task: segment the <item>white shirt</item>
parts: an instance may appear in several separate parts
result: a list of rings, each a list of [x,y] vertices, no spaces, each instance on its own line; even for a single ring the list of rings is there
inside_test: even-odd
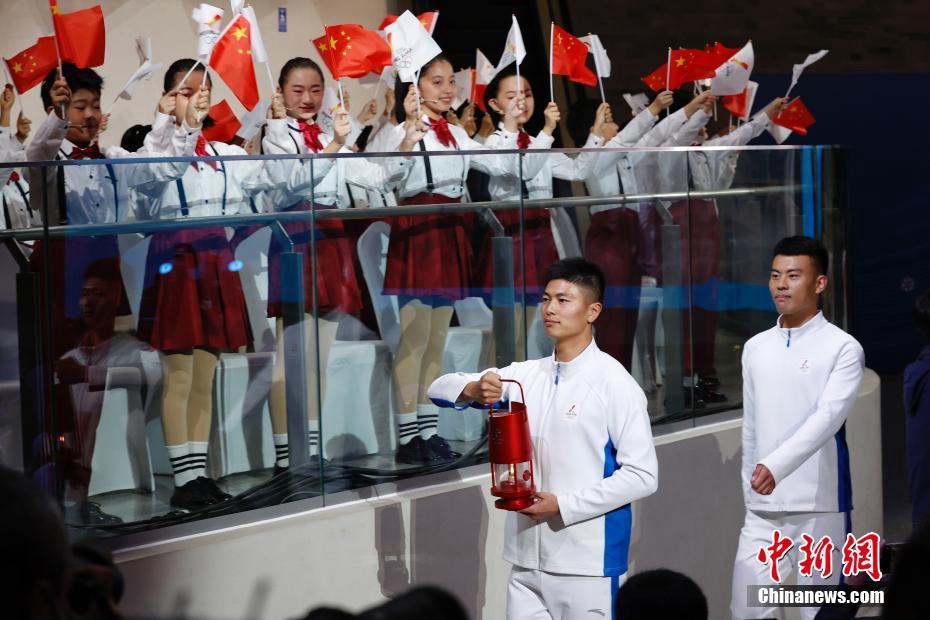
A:
[[[743,445],[742,482],[746,507],[752,511],[840,512],[852,509],[848,453],[845,440],[845,421],[856,400],[864,368],[864,350],[854,338],[828,321],[819,313],[797,329],[780,328],[781,319],[771,328],[751,338],[744,347],[742,356],[743,388]],[[772,494],[765,496],[752,491],[749,480],[758,463],[767,467],[775,478],[776,486]]]
[[[530,199],[553,197],[553,177],[569,181],[582,180],[588,175],[595,159],[594,153],[580,153],[573,159],[562,153],[542,153],[523,156],[522,173],[526,184],[527,194]],[[492,200],[518,200],[522,192],[522,188],[517,176],[491,176],[488,189]],[[483,148],[499,150],[516,150],[519,133],[507,131],[501,122],[498,129],[484,140]],[[532,138],[528,149],[533,150],[549,149],[554,141],[552,136],[540,131],[536,137]],[[589,149],[599,147],[603,142],[601,138],[590,134],[583,148]]]
[[[29,183],[21,176],[16,180],[8,180],[0,193],[3,211],[0,223],[0,229],[20,229],[41,226],[42,222],[41,213],[31,208],[29,196]]]
[[[633,167],[641,158],[641,153],[625,151],[605,151],[599,155],[593,171],[585,180],[588,193],[593,196],[613,196],[621,194],[637,194],[637,186]],[[604,145],[607,149],[618,149],[639,146],[654,127],[658,119],[647,107],[634,117],[618,134]],[[634,203],[625,203],[618,205],[596,205],[591,208],[591,215],[612,209],[626,207],[636,210],[639,206]],[[669,125],[660,125],[661,128]]]
[[[6,163],[13,162],[20,162],[25,160],[25,151],[24,146],[15,136],[9,127],[0,127],[0,162]],[[0,183],[5,184],[13,171],[13,168],[2,168],[0,171]]]
[[[248,214],[253,212],[252,198],[260,193],[288,186],[286,162],[255,160],[218,161],[214,161],[215,168],[208,162],[183,162],[183,173],[179,180],[183,186],[183,201],[178,179],[160,183],[150,183],[136,189],[139,219],[168,219],[182,217],[201,217]],[[248,154],[240,147],[220,142],[209,142],[206,147],[209,154],[219,156],[244,156]],[[178,131],[195,145],[201,129],[190,130],[184,122]],[[182,205],[187,211],[186,216]]]
[[[388,158],[385,162],[387,177],[398,182],[398,193],[401,199],[427,192],[431,192],[453,198],[461,198],[465,192],[465,181],[470,168],[474,168],[491,176],[507,176],[519,179],[518,155],[471,155],[468,151],[486,149],[483,145],[468,137],[466,131],[457,125],[448,124],[457,145],[444,146],[438,139],[434,131],[429,131],[421,141],[427,152],[447,152],[464,151],[460,156],[430,156],[429,161],[433,183],[432,190],[428,186],[424,156],[406,156]],[[393,143],[395,151],[405,136],[405,125],[401,123],[392,128],[385,128],[382,132],[393,132],[385,138],[385,144]],[[425,115],[423,119],[428,124],[429,120]]]
[[[740,152],[736,150],[714,150],[712,151],[693,151],[688,153],[690,170],[694,190],[706,190],[727,189],[732,185]],[[751,120],[723,136],[715,137],[704,142],[703,146],[744,146],[764,132],[770,123],[768,115],[764,111],[756,114]]]
[[[506,379],[517,379],[524,388],[534,455],[533,465],[536,489],[556,494],[561,514],[539,524],[525,515],[509,511],[506,518],[504,559],[520,567],[570,575],[617,576],[627,573],[632,513],[630,503],[656,492],[658,471],[645,394],[621,364],[598,348],[593,342],[571,362],[558,362],[553,357],[514,363],[503,369],[490,369]],[[469,382],[478,380],[483,373],[458,373],[441,376],[429,387],[428,396],[439,406],[451,406]],[[519,400],[520,392],[516,385],[505,383],[504,400]]]
[[[180,177],[187,163],[181,162],[170,162],[135,164],[128,162],[119,164],[93,164],[61,167],[64,181],[67,222],[71,224],[90,224],[111,223],[131,219],[136,210],[130,191],[149,184],[166,182]],[[130,159],[140,157],[193,155],[194,143],[182,136],[176,137],[171,117],[158,113],[155,118],[152,130],[146,138],[144,147],[134,154],[119,147],[106,147],[100,151],[106,159]],[[68,160],[75,145],[65,138],[69,124],[52,112],[40,126],[25,153],[29,161]],[[50,199],[48,204],[50,213],[54,210],[57,218],[58,168],[51,166],[43,169],[37,168],[30,169],[31,187],[44,186]],[[33,209],[42,212],[45,191],[33,192]]]
[[[340,208],[348,208],[351,204],[347,183],[378,191],[389,189],[390,183],[385,174],[385,168],[362,157],[335,158],[322,154],[317,158],[283,162],[293,171],[289,174],[293,180],[278,206],[279,210],[287,207],[304,198],[323,205],[334,205]],[[304,154],[312,152],[307,146],[296,121],[292,119],[273,119],[268,121],[266,133],[263,143],[263,149],[266,154]],[[325,149],[334,139],[324,132],[318,138]],[[338,153],[353,153],[348,148],[342,147]]]

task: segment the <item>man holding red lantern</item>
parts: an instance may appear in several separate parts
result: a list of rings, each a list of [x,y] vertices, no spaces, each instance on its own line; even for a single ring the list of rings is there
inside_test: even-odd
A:
[[[547,274],[541,312],[547,333],[556,343],[552,357],[515,363],[500,369],[493,368],[480,374],[456,373],[442,376],[429,387],[429,395],[438,406],[490,405],[520,394],[500,379],[517,380],[524,388],[533,450],[533,481],[538,491],[531,506],[506,517],[504,558],[514,565],[508,582],[507,615],[508,620],[551,617],[582,618],[599,611],[610,618],[616,593],[626,576],[632,518],[631,503],[654,493],[657,488],[657,463],[644,392],[618,361],[599,350],[594,341],[593,326],[603,307],[604,275],[597,265],[578,257],[553,263]]]

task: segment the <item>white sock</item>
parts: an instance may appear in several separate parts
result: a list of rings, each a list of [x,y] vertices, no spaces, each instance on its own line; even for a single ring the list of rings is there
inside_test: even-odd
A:
[[[273,434],[273,441],[275,449],[275,465],[286,469],[289,465],[289,452],[288,433],[282,434]]]
[[[437,434],[438,420],[438,406],[431,404],[417,404],[417,417],[420,435],[425,441]]]
[[[192,462],[190,455],[189,443],[174,445],[167,445],[166,447],[174,476],[175,486],[180,487],[196,478],[194,471],[197,467]]]
[[[419,426],[416,411],[409,413],[397,414],[398,430],[398,440],[400,445],[406,445],[412,439],[419,434]]]
[[[311,457],[315,457],[319,455],[320,451],[319,446],[319,431],[316,429],[312,429],[308,431],[308,440],[309,454]]]
[[[189,441],[188,444],[191,465],[197,467],[191,470],[195,478],[198,477],[206,477],[206,466],[208,446],[208,442]]]

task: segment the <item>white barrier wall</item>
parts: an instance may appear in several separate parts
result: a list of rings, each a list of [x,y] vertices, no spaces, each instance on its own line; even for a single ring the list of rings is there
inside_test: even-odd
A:
[[[359,611],[415,584],[437,584],[455,592],[476,619],[496,620],[504,617],[505,583],[510,566],[500,559],[504,513],[493,508],[488,489],[491,477],[479,467],[445,475],[451,480],[425,488],[410,488],[378,496],[373,488],[359,492],[364,499],[263,522],[126,549],[115,553],[128,582],[123,609],[132,616],[219,618],[295,618],[315,606],[328,605]],[[667,566],[688,574],[701,585],[710,602],[710,618],[728,618],[731,567],[744,512],[739,484],[740,421],[735,419],[657,437],[660,477],[659,493],[635,505],[631,571]],[[882,531],[880,408],[879,379],[869,370],[847,427],[854,488],[853,532]]]

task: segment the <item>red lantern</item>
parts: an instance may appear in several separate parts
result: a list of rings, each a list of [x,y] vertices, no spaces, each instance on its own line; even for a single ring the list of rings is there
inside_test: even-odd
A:
[[[495,411],[491,406],[489,424],[489,455],[492,471],[492,495],[501,498],[495,501],[495,507],[512,511],[522,510],[534,504],[535,489],[532,459],[532,447],[525,401],[522,385],[514,380],[502,379],[503,382],[515,383],[520,387],[522,403],[511,402],[509,411]]]

